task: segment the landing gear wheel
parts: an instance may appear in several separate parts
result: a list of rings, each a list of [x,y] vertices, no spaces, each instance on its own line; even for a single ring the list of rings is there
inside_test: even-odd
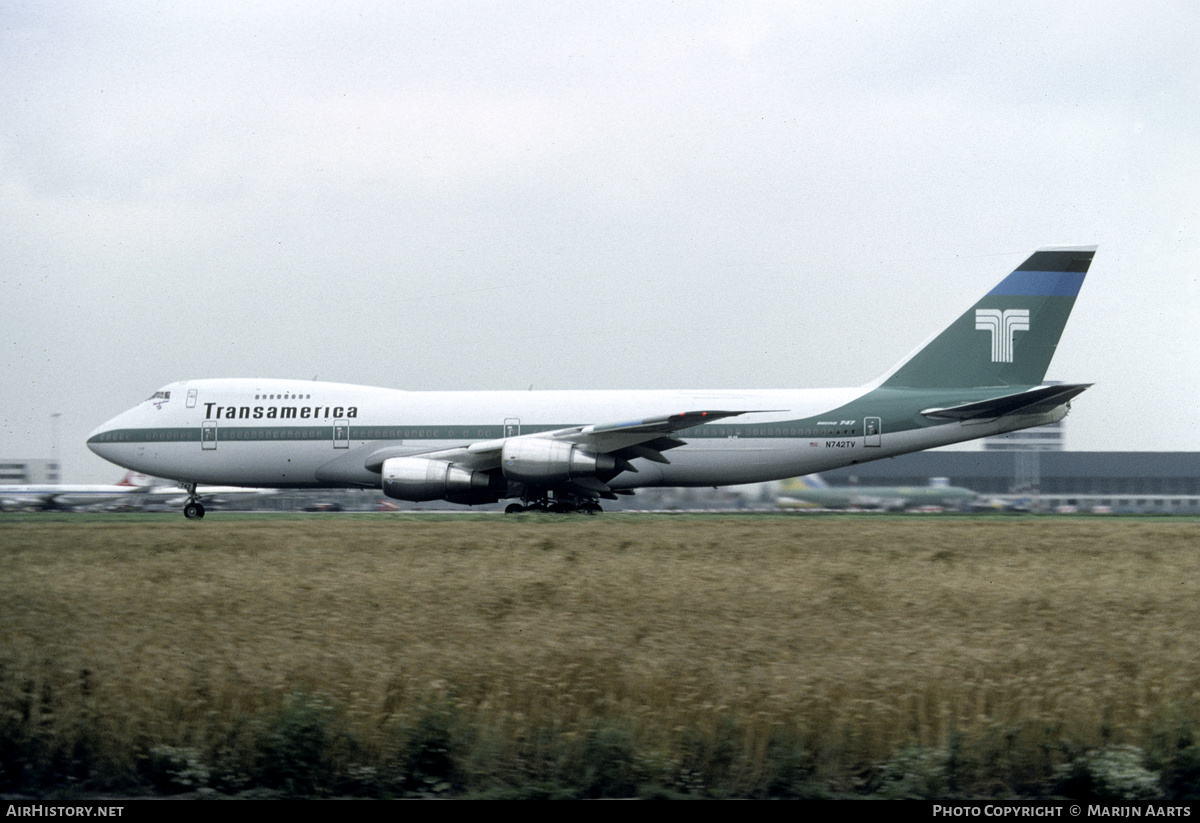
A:
[[[555,491],[555,496],[551,497],[547,490],[533,489],[522,496],[521,503],[513,503],[508,505],[505,510],[506,515],[523,512],[564,514],[581,513],[593,515],[603,511],[597,500],[563,490]]]
[[[204,517],[205,513],[204,507],[200,502],[200,497],[197,491],[197,484],[193,482],[181,483],[189,495],[183,511],[187,519],[199,519]]]

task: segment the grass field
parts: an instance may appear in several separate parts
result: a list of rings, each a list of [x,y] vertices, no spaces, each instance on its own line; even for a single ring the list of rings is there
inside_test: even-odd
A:
[[[868,516],[216,516],[197,524],[173,516],[6,516],[0,519],[0,791],[42,795],[66,791],[176,792],[201,788],[250,795],[700,796],[1079,797],[1189,798],[1200,791],[1200,522],[1190,519]]]

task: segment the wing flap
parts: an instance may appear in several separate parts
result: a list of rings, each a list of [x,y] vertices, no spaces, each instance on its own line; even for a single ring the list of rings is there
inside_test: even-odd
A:
[[[573,479],[566,484],[567,488],[573,492],[582,496],[597,495],[606,499],[617,499],[616,495],[608,485],[597,478],[580,477]]]

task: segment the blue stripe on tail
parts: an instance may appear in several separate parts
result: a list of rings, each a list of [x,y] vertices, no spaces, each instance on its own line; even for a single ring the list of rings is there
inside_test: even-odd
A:
[[[1084,280],[1085,274],[1081,272],[1053,272],[1018,270],[1013,272],[987,294],[992,295],[1055,296],[1076,297]]]

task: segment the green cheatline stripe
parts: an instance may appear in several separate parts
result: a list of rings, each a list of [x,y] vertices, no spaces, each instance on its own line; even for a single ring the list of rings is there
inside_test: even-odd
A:
[[[862,435],[861,425],[836,427],[828,426],[817,427],[803,421],[789,421],[785,423],[720,425],[701,426],[676,432],[673,436],[689,439],[744,437],[754,438],[843,437]],[[349,426],[349,433],[339,439],[368,440],[401,440],[410,441],[433,440],[478,441],[502,438],[504,434],[501,426],[441,426],[417,427],[364,426]],[[224,427],[216,427],[217,439],[221,442],[329,441],[335,437],[333,427]],[[202,434],[199,428],[116,429],[91,438],[88,443],[138,443],[201,442]],[[525,435],[565,428],[570,426],[521,426],[521,434]]]

